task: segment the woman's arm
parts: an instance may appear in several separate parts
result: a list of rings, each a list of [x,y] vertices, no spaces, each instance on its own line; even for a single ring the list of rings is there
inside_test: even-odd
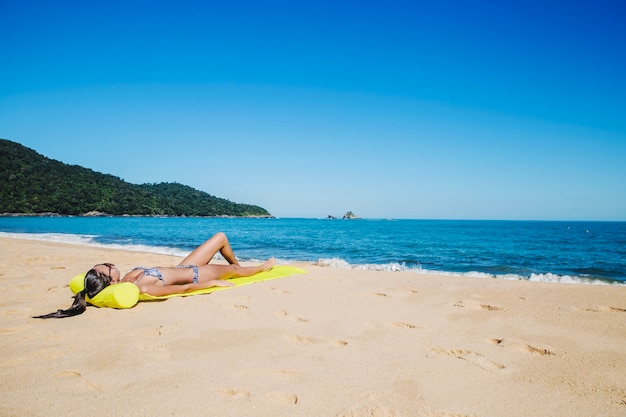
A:
[[[163,286],[149,285],[138,285],[141,293],[145,293],[154,296],[162,296],[174,294],[183,294],[197,290],[215,287],[231,287],[235,285],[233,283],[225,280],[211,280],[206,282],[193,283],[178,285],[167,285]]]

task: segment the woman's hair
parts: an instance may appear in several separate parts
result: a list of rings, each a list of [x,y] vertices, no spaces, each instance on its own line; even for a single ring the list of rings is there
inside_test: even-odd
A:
[[[111,277],[94,269],[90,269],[85,276],[84,289],[73,297],[74,301],[71,307],[65,310],[60,309],[53,313],[39,316],[32,317],[45,319],[52,318],[60,318],[69,317],[81,314],[86,310],[87,305],[85,296],[92,298],[105,288],[111,284]]]

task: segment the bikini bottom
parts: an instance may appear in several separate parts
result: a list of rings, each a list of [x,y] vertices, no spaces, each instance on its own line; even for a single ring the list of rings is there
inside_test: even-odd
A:
[[[193,278],[193,283],[197,283],[199,278],[198,267],[199,266],[193,265],[178,265],[177,268],[192,268],[193,270],[194,277]]]

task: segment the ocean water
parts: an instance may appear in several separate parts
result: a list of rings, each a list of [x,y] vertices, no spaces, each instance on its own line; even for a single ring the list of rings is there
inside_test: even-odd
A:
[[[183,256],[217,231],[226,232],[239,260],[263,260],[273,255],[280,262],[306,261],[329,267],[370,269],[392,271],[417,271],[476,277],[557,282],[626,285],[626,222],[402,220],[365,219],[357,220],[303,219],[181,218],[125,217],[0,217],[0,236],[8,236],[173,254]]]

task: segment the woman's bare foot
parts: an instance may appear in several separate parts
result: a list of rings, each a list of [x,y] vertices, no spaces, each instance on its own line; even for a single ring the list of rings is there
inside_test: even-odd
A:
[[[261,265],[263,271],[267,271],[273,268],[276,262],[274,257],[271,258],[266,261],[266,262]]]
[[[213,287],[231,287],[235,286],[235,284],[229,281],[225,280],[212,280],[211,282]]]

